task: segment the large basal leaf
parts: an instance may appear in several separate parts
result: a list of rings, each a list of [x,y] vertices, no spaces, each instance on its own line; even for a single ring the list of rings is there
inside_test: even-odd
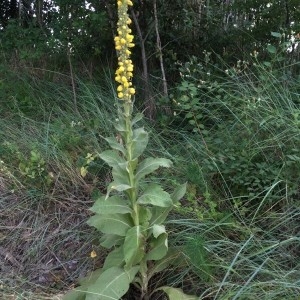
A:
[[[119,151],[124,155],[126,154],[124,146],[120,143],[119,143],[115,137],[107,137],[109,138],[105,138],[105,139],[109,144],[112,149]]]
[[[105,260],[102,270],[106,270],[112,267],[122,267],[124,263],[124,257],[123,248],[121,245],[120,247],[116,248],[108,254]]]
[[[146,258],[148,260],[159,260],[163,258],[167,254],[168,250],[168,244],[167,233],[163,233],[158,236],[158,238],[154,239],[156,238],[151,239],[150,246],[151,250],[147,253]]]
[[[89,274],[84,278],[80,280],[80,282],[81,286],[68,292],[68,293],[63,296],[62,300],[85,300],[86,298],[86,293],[88,289],[88,287],[96,281],[99,277],[103,271],[101,270],[103,269],[97,269]]]
[[[173,206],[173,202],[169,194],[162,189],[159,185],[155,184],[150,184],[146,189],[142,195],[138,198],[137,203],[141,204],[158,206],[161,207],[168,207]]]
[[[91,211],[92,211],[99,214],[111,214],[118,213],[122,214],[131,213],[132,211],[128,204],[126,200],[121,198],[118,196],[114,196],[107,198],[105,197],[107,196],[102,196],[97,199],[91,209]]]
[[[87,287],[79,287],[70,291],[66,294],[63,296],[62,300],[86,300],[86,293]]]
[[[127,231],[133,226],[133,224],[132,219],[130,214],[109,214],[107,215],[95,215],[93,216],[87,221],[88,225],[92,226],[96,228],[103,233],[108,234],[113,234],[121,236],[125,236]]]
[[[138,181],[143,178],[147,175],[153,172],[159,168],[160,167],[170,167],[172,166],[172,162],[168,159],[162,158],[147,158],[141,162],[138,167],[136,171],[136,181]]]
[[[188,295],[184,293],[181,289],[177,288],[170,287],[166,286],[162,287],[156,290],[161,290],[165,292],[168,296],[169,300],[199,300],[199,297],[191,295]]]
[[[187,184],[185,183],[181,185],[176,188],[175,188],[174,192],[171,195],[171,199],[172,199],[174,204],[175,204],[180,201],[180,199],[184,196],[186,192],[186,188]]]
[[[89,287],[86,296],[86,300],[110,300],[114,299],[118,300],[128,291],[130,283],[132,282],[135,276],[138,271],[139,267],[135,267],[128,271],[126,271],[119,267],[112,267],[112,268],[105,270],[100,276],[94,284]]]
[[[103,234],[99,241],[101,246],[107,249],[109,249],[115,246],[119,246],[119,245],[123,244],[124,240],[124,236],[122,236],[111,234]]]
[[[127,231],[124,244],[124,256],[127,268],[137,264],[141,261],[144,255],[144,244],[145,242],[141,226],[135,226]]]
[[[148,138],[149,140],[148,133],[143,129],[145,128],[140,128],[133,130],[133,134],[132,145],[131,144],[132,150],[132,159],[135,159],[139,157],[144,151],[148,143]]]
[[[106,150],[99,154],[99,157],[103,160],[111,167],[113,167],[119,164],[125,163],[126,161],[121,157],[117,151],[113,150]]]

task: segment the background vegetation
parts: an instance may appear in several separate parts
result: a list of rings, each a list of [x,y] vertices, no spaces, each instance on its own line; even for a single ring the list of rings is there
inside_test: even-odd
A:
[[[187,192],[180,207],[173,211],[167,226],[171,230],[170,243],[180,249],[183,258],[165,272],[158,274],[151,286],[153,290],[162,283],[181,288],[204,299],[299,299],[300,271],[299,183],[300,179],[300,90],[299,55],[300,9],[298,0],[272,1],[207,1],[135,1],[131,15],[134,22],[135,48],[133,58],[136,70],[135,83],[137,90],[135,105],[137,111],[144,111],[147,118],[144,125],[150,133],[148,152],[153,156],[170,158],[175,168],[157,172],[154,179],[170,191],[180,183],[187,181]],[[0,198],[0,297],[10,299],[53,299],[75,285],[78,279],[102,264],[104,251],[99,245],[96,234],[85,223],[95,195],[103,191],[111,179],[110,170],[97,155],[107,148],[104,138],[114,132],[113,122],[116,117],[114,75],[116,57],[113,41],[117,17],[115,1],[25,0],[3,0],[0,4]],[[136,291],[132,289],[125,299],[134,299]],[[98,256],[89,257],[93,249]]]

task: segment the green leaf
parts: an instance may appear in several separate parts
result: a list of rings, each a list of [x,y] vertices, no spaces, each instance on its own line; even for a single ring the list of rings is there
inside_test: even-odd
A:
[[[113,181],[108,187],[108,192],[107,197],[111,191],[114,190],[121,192],[124,191],[128,190],[132,188],[133,187],[127,184],[123,184],[118,182]]]
[[[151,173],[160,167],[170,167],[172,166],[172,162],[168,159],[162,158],[148,158],[144,160],[139,164],[139,165],[136,172],[136,181],[138,181],[143,178],[147,175]]]
[[[114,124],[115,129],[119,132],[124,132],[128,129],[126,129],[126,125],[124,120],[122,117],[118,122]]]
[[[126,162],[119,154],[119,153],[114,150],[106,150],[99,154],[99,157],[107,163],[110,167],[114,167],[118,165]]]
[[[81,286],[68,292],[68,293],[63,296],[62,300],[85,300],[86,298],[86,293],[88,289],[89,285],[93,284],[99,277],[103,271],[101,270],[103,269],[97,269],[89,274],[84,278],[80,280],[80,282]]]
[[[271,32],[271,36],[278,38],[281,38],[282,36],[283,35],[277,32]]]
[[[109,144],[111,148],[119,151],[124,155],[125,155],[125,149],[123,145],[119,143],[115,137],[107,137],[109,138],[105,138],[105,139]]]
[[[187,186],[187,183],[185,183],[177,187],[171,195],[171,199],[172,199],[174,204],[175,204],[180,201],[181,198],[185,195]]]
[[[125,238],[118,235],[108,234],[103,234],[99,241],[101,246],[107,249],[109,249],[115,246],[117,246],[123,244],[124,239]]]
[[[149,278],[153,276],[153,275],[162,271],[171,265],[178,264],[179,267],[181,265],[180,262],[185,261],[183,260],[181,251],[177,251],[179,250],[175,248],[169,248],[167,254],[161,259],[157,261],[156,261],[151,270],[149,270]]]
[[[148,133],[143,129],[145,128],[140,128],[133,130],[132,151],[132,159],[138,158],[144,151],[148,143],[148,138],[149,140]]]
[[[173,207],[162,208],[160,207],[152,207],[151,209],[152,215],[149,226],[153,226],[156,224],[162,224],[166,219],[168,215],[172,209]]]
[[[96,228],[103,233],[108,234],[113,234],[121,236],[125,236],[127,231],[133,226],[133,224],[132,219],[130,214],[109,214],[105,215],[95,215],[89,218],[87,222],[87,224]]]
[[[114,181],[120,184],[130,185],[129,170],[128,166],[128,162],[126,162],[114,166],[112,170],[112,174]]]
[[[130,213],[133,211],[132,210],[128,205],[126,200],[121,198],[118,196],[114,196],[106,198],[106,196],[102,196],[96,200],[94,204],[90,210],[96,213],[101,214],[111,214],[118,213],[123,214]]]
[[[131,125],[134,125],[138,122],[143,119],[144,115],[141,113],[136,113],[134,117],[135,118],[133,118],[131,123],[133,124]]]
[[[149,222],[152,216],[151,209],[148,207],[143,206],[139,206],[139,213],[138,211],[139,217],[139,221],[141,225],[148,228],[149,226]]]
[[[138,271],[139,267],[132,268],[130,271],[126,272],[122,268],[118,267],[112,267],[112,268],[105,270],[100,276],[94,284],[89,287],[86,296],[86,300],[106,300],[119,299],[128,291],[130,283],[131,283],[135,276]]]
[[[166,233],[166,230],[164,225],[162,225],[154,224],[152,228],[152,233],[155,238],[156,238],[163,233]]]
[[[144,237],[142,233],[142,227],[140,226],[135,226],[127,231],[124,243],[124,256],[126,264],[126,267],[130,267],[134,265],[139,263],[142,259],[144,255]]]
[[[148,260],[159,260],[163,258],[167,254],[168,250],[168,241],[167,237],[168,237],[167,233],[163,233],[158,236],[158,238],[154,239],[151,240],[150,244],[151,250],[147,253],[146,258]]]
[[[87,286],[85,290],[83,287],[79,287],[75,289],[70,291],[66,294],[63,296],[62,300],[85,300],[86,298],[86,292]]]
[[[276,53],[276,47],[272,45],[268,44],[270,45],[267,45],[267,49],[269,53],[274,54]]]
[[[157,289],[157,290],[161,290],[165,292],[168,296],[169,300],[199,300],[199,297],[191,295],[188,295],[184,293],[181,289],[177,288],[170,287],[166,286],[165,286]]]
[[[173,203],[169,193],[165,192],[159,185],[155,184],[150,184],[146,189],[142,195],[138,198],[137,203],[141,204],[158,206],[161,207],[168,207],[173,206]]]
[[[124,263],[124,259],[123,246],[116,248],[108,254],[105,260],[104,264],[102,268],[103,271],[113,267],[122,267],[122,266]]]

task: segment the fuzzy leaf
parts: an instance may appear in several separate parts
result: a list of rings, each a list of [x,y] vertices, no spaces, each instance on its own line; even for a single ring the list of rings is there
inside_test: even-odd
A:
[[[105,138],[105,139],[109,144],[111,148],[121,152],[124,156],[125,154],[125,149],[123,145],[119,143],[115,137],[107,137],[109,138]]]
[[[171,199],[172,199],[174,204],[175,204],[185,195],[186,191],[187,184],[185,183],[177,187],[176,188],[174,191],[171,195]]]
[[[152,215],[149,226],[152,226],[156,224],[162,224],[166,219],[168,215],[172,209],[174,207],[164,207],[166,208],[158,207],[151,207],[151,211]]]
[[[126,162],[117,165],[113,167],[112,172],[112,174],[114,181],[119,183],[120,184],[130,185],[129,173],[128,170],[129,170],[128,166],[128,162]]]
[[[138,271],[138,267],[133,268],[127,272],[122,269],[123,268],[117,267],[112,267],[112,268],[105,270],[100,276],[94,284],[89,287],[86,296],[86,300],[106,300],[119,299],[128,291],[130,283],[131,283],[135,276]]]
[[[149,140],[148,133],[143,129],[145,128],[138,128],[133,131],[132,151],[132,159],[138,158],[144,151],[148,143],[148,138]]]
[[[89,285],[93,284],[99,277],[103,271],[101,270],[103,269],[97,269],[89,274],[89,275],[82,279],[80,281],[81,286],[77,287],[77,288],[70,291],[66,294],[63,296],[62,300],[85,300],[86,298],[86,293],[88,289]]]
[[[152,230],[153,236],[156,238],[163,233],[166,233],[166,230],[164,225],[162,225],[154,224]]]
[[[134,117],[135,118],[133,118],[131,123],[133,124],[131,125],[134,125],[138,122],[143,119],[144,115],[141,113],[136,113]]]
[[[160,167],[167,167],[167,168],[172,166],[172,162],[168,159],[162,158],[148,158],[144,160],[139,164],[139,165],[136,172],[136,180],[138,181],[143,178],[147,175],[153,172],[159,168]]]
[[[106,150],[99,154],[99,157],[107,163],[110,167],[114,167],[118,165],[119,164],[127,162],[121,157],[117,151],[113,150]]]
[[[114,196],[107,198],[104,196],[102,196],[96,200],[94,204],[90,210],[96,213],[101,214],[111,214],[118,213],[123,214],[132,212],[131,208],[129,207],[125,199],[123,199],[118,196]]]
[[[155,184],[150,184],[146,189],[142,195],[138,198],[137,203],[141,204],[158,206],[161,207],[169,207],[173,205],[172,199],[171,198],[169,194],[162,189],[159,185]]]
[[[160,272],[167,268],[168,266],[176,264],[177,262],[181,262],[185,260],[180,256],[182,255],[181,252],[174,248],[169,248],[167,254],[161,259],[155,262],[155,263],[152,268],[149,272],[149,277],[151,277],[155,274]],[[180,265],[180,263],[177,264]]]
[[[124,256],[126,264],[126,267],[130,267],[133,265],[137,264],[142,260],[144,253],[144,238],[142,234],[142,227],[140,226],[135,226],[127,231],[124,243]]]
[[[277,50],[276,51],[276,47],[270,44],[268,46],[267,44],[267,49],[269,53],[274,54],[275,54]]]
[[[123,184],[113,181],[115,182],[113,182],[109,185],[107,190],[108,190],[107,198],[109,194],[112,190],[115,190],[119,192],[125,191],[130,189],[133,188],[129,185],[127,184]]]
[[[184,293],[181,289],[177,288],[170,287],[166,286],[162,287],[161,287],[157,290],[161,290],[165,292],[168,296],[169,300],[199,300],[199,297],[191,295],[188,295]]]
[[[100,239],[100,245],[105,248],[108,249],[113,248],[111,247],[117,246],[123,244],[124,239],[125,238],[118,235],[108,234],[104,234]]]
[[[87,288],[87,286],[85,290],[84,287],[79,287],[75,289],[70,291],[66,294],[63,296],[62,300],[84,300],[86,299],[86,295],[85,293]]]
[[[103,271],[108,269],[112,267],[120,267],[122,266],[124,262],[124,259],[123,246],[116,248],[107,255],[103,266],[102,269]]]
[[[168,245],[167,234],[165,233],[162,234],[161,233],[157,239],[153,239],[150,244],[151,250],[147,253],[146,258],[148,260],[159,260],[163,258],[167,254],[168,250]]]
[[[125,236],[127,231],[133,226],[132,220],[130,214],[109,214],[107,215],[95,215],[89,218],[88,222],[87,220],[88,225],[92,226],[96,228],[103,233],[108,234],[113,234],[121,236]]]

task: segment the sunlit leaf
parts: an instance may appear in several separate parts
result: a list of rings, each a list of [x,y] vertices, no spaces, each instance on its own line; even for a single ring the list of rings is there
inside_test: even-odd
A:
[[[108,214],[121,213],[119,214],[131,213],[132,211],[128,204],[126,200],[121,198],[118,196],[114,196],[106,198],[105,196],[100,196],[102,197],[98,198],[90,210],[96,213],[101,214]]]
[[[99,277],[94,284],[89,287],[86,296],[86,300],[105,300],[120,299],[128,290],[130,284],[138,271],[139,267],[133,268],[127,272],[122,269],[123,268],[117,267],[112,267],[112,268],[105,270]]]
[[[136,180],[138,181],[147,175],[151,173],[160,167],[170,167],[172,166],[172,162],[168,159],[162,158],[148,158],[144,160],[143,160],[139,165],[136,172]]]
[[[116,165],[120,164],[127,162],[121,157],[117,151],[113,150],[106,150],[99,154],[99,157],[103,160],[111,167],[118,166]]]
[[[130,229],[133,225],[132,220],[130,214],[110,214],[106,215],[95,215],[89,218],[88,222],[87,220],[88,225],[92,226],[96,228],[103,233],[109,234],[113,234],[121,236],[125,236],[128,229]]]
[[[184,293],[181,289],[177,288],[170,287],[166,286],[162,287],[161,287],[157,290],[161,290],[165,292],[168,296],[169,300],[199,300],[199,297],[191,295],[188,295]]]
[[[122,244],[124,240],[124,235],[123,237],[118,235],[110,234],[106,234],[102,235],[99,241],[101,246],[107,249],[109,249],[115,246],[121,245]]]
[[[166,233],[166,230],[164,225],[162,225],[154,224],[152,228],[152,233],[155,238],[156,238],[163,233]]]
[[[137,203],[141,204],[158,206],[161,207],[169,207],[173,205],[173,203],[169,193],[165,192],[159,185],[155,184],[150,184],[146,189],[142,195],[138,198]]]
[[[146,258],[148,260],[159,260],[163,258],[167,254],[168,250],[168,245],[167,234],[165,233],[161,234],[160,234],[158,238],[154,239],[152,239],[150,244],[151,250],[147,253]]]

